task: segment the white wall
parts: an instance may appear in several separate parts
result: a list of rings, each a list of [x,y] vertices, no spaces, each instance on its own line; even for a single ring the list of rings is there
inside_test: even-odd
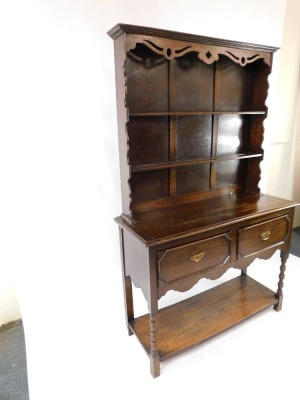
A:
[[[17,293],[16,289],[15,284],[16,279],[10,275],[10,271],[7,269],[7,265],[3,263],[0,267],[0,327],[5,324],[9,322],[17,320],[21,318],[19,306],[17,298]]]
[[[294,169],[293,192],[293,199],[300,203],[300,184],[299,186],[300,178],[300,75],[299,73],[298,88],[299,86],[298,92],[298,96],[296,108],[295,122],[294,133],[295,131],[294,138]],[[294,220],[294,226],[300,226],[300,209],[299,205],[296,209]]]
[[[2,262],[7,270],[14,271],[26,338],[30,392],[31,400],[99,399],[103,397],[103,388],[117,394],[116,378],[120,379],[120,386],[127,385],[115,371],[120,371],[119,362],[126,363],[122,356],[122,346],[128,346],[128,339],[124,333],[124,320],[117,226],[112,221],[121,211],[115,101],[113,43],[105,33],[118,22],[131,23],[276,46],[281,45],[286,0],[257,0],[247,1],[225,0],[186,0],[180,3],[169,0],[79,0],[9,1],[1,0],[0,5],[0,28],[1,130],[1,162]]]
[[[266,189],[267,193],[276,196],[300,201],[300,198],[298,189],[300,176],[299,163],[299,124],[297,129],[295,125],[297,114],[297,97],[299,92],[300,56],[300,4],[299,0],[287,0],[284,29],[281,48],[278,53],[278,62],[275,66],[276,70],[272,81],[273,87],[272,92],[273,96],[270,100],[270,106],[269,119],[266,125],[266,141],[269,145],[266,157],[266,164],[267,180]],[[299,206],[298,206],[295,221],[295,226],[300,224]]]

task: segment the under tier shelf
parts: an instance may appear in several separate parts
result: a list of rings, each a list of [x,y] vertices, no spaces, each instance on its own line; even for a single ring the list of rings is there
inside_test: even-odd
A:
[[[168,112],[146,112],[130,113],[129,111],[129,116],[132,117],[154,116],[181,116],[206,115],[230,115],[228,114],[237,115],[263,115],[267,113],[264,111],[170,111]]]
[[[181,302],[159,310],[157,314],[157,348],[161,360],[165,359],[194,346],[214,336],[239,323],[267,308],[278,303],[275,293],[248,276],[244,275],[233,279],[214,288],[199,294]],[[148,355],[150,354],[150,338],[149,315],[147,314],[130,322],[130,327],[141,343]]]
[[[262,156],[262,153],[244,153],[242,154],[236,154],[232,155],[220,156],[205,158],[198,158],[186,160],[171,161],[163,163],[151,164],[147,164],[135,166],[131,165],[131,172],[137,172],[155,170],[172,168],[191,165],[200,164],[214,163],[219,162],[233,160],[247,159],[252,158],[257,158]]]

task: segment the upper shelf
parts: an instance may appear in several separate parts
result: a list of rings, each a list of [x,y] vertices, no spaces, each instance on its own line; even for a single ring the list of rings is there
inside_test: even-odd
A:
[[[147,164],[135,166],[131,165],[131,172],[138,172],[154,170],[174,168],[179,167],[200,164],[212,163],[226,161],[254,158],[262,157],[262,153],[244,153],[240,154],[235,154],[222,156],[218,156],[206,158],[198,158],[186,160],[171,161],[163,163],[151,164]]]
[[[167,112],[147,112],[129,113],[129,116],[133,117],[154,116],[187,116],[192,115],[190,116],[197,115],[231,115],[229,114],[236,115],[264,115],[267,113],[264,111],[171,111]]]

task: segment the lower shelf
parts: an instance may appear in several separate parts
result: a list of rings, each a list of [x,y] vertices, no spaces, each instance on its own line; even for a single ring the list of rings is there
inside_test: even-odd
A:
[[[199,294],[181,302],[159,310],[157,314],[157,348],[161,361],[210,338],[241,322],[278,302],[275,293],[248,276],[244,275],[238,277],[205,292]],[[148,354],[150,353],[150,338],[149,315],[147,314],[130,322],[130,327],[137,337]]]

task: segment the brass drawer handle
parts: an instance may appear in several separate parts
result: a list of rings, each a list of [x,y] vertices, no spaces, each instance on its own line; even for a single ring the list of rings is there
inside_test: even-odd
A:
[[[203,253],[199,253],[194,255],[190,257],[190,260],[198,263],[204,256],[205,254],[205,252],[201,252]]]
[[[265,241],[269,239],[270,237],[271,231],[264,231],[266,232],[262,232],[260,235],[261,239]]]

